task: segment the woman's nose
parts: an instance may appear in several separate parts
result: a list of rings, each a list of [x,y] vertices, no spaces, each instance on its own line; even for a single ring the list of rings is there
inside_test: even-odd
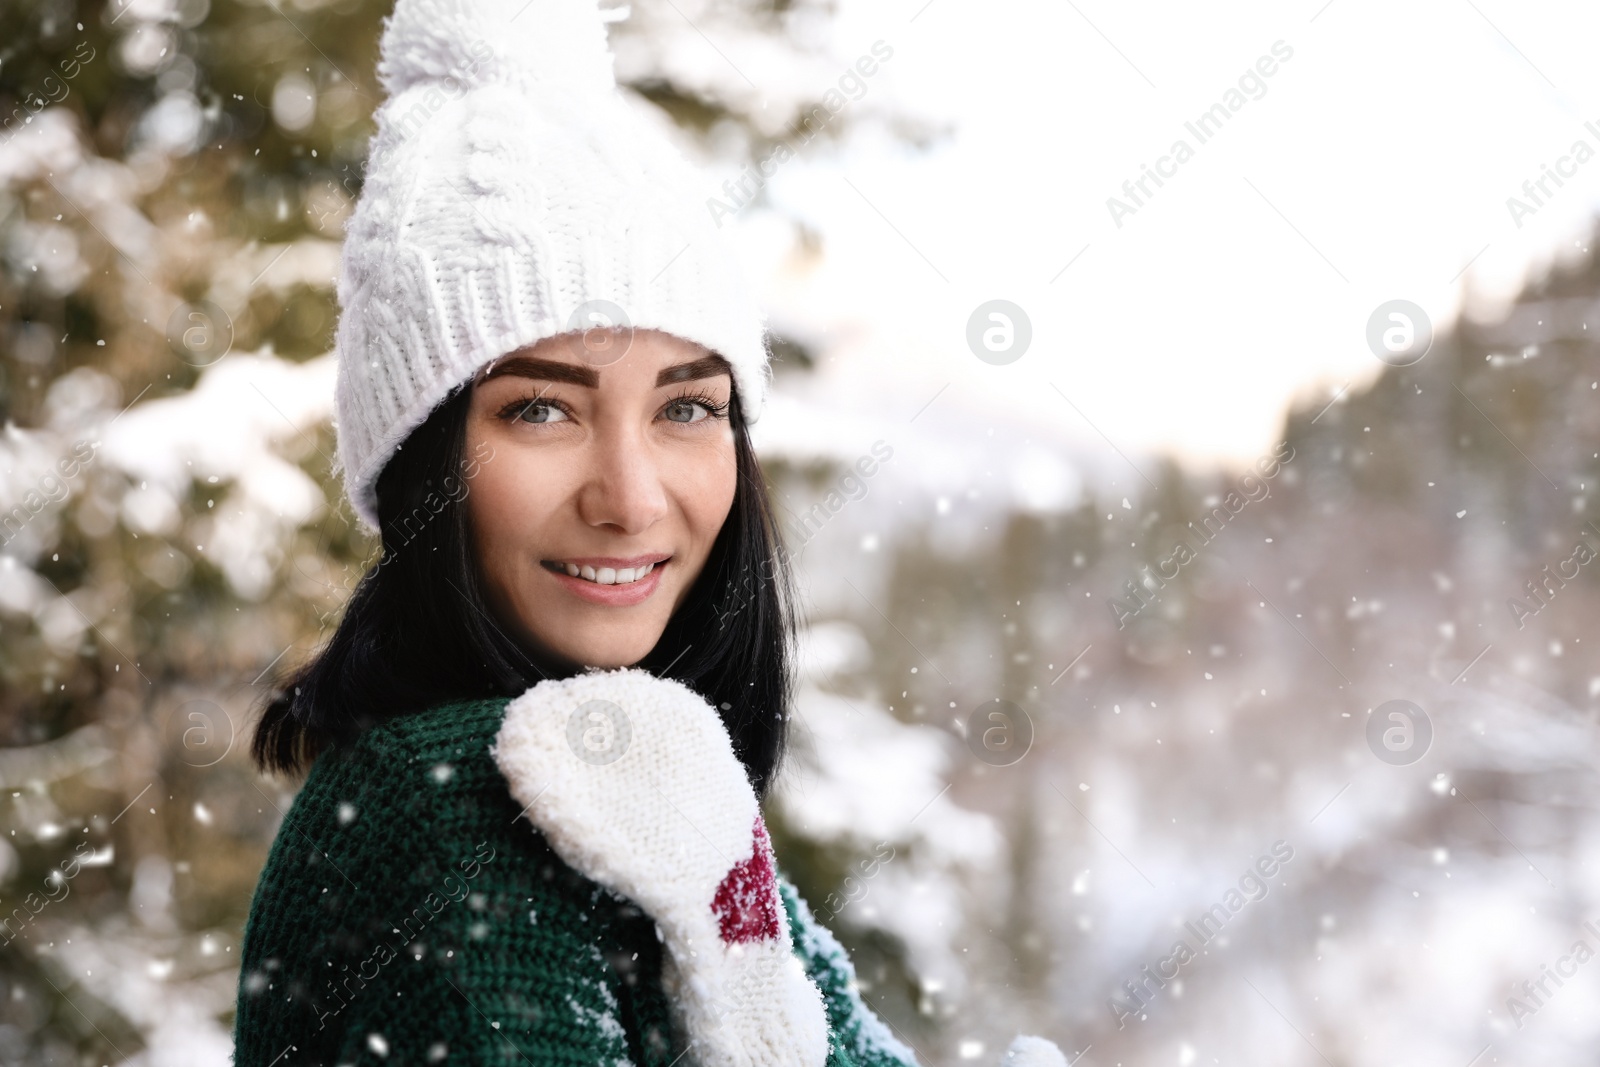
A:
[[[667,514],[668,502],[659,460],[642,434],[614,427],[597,436],[587,451],[584,487],[579,496],[579,516],[590,526],[609,526],[629,535],[646,531]]]

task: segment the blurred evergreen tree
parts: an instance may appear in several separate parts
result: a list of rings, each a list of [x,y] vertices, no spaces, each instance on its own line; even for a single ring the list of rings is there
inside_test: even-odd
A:
[[[334,446],[325,394],[336,307],[333,279],[342,226],[357,196],[380,88],[373,73],[387,0],[11,0],[0,7],[0,470],[0,777],[8,834],[0,840],[0,916],[21,908],[0,952],[0,1063],[107,1062],[145,1047],[172,1063],[181,1051],[215,1062],[232,1007],[231,952],[260,863],[288,793],[258,782],[243,755],[253,707],[276,670],[314,648],[377,546],[352,521],[329,469]],[[731,173],[797,127],[852,58],[829,54],[827,0],[639,3],[611,29],[620,80],[681,126],[686,148]],[[199,414],[226,426],[260,420],[264,403],[279,421],[259,444],[291,466],[253,483],[234,434],[208,439]],[[171,436],[139,456],[109,453],[106,441],[138,420]],[[85,840],[104,860],[58,886],[49,879]],[[230,379],[212,402],[240,407],[219,412],[169,404]],[[733,65],[760,54],[761,90]],[[836,137],[856,116],[842,114],[826,131]]]

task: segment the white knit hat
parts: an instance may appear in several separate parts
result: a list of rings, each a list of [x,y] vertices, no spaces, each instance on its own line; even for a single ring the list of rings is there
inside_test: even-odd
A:
[[[705,346],[730,361],[743,413],[754,420],[763,405],[769,375],[763,323],[704,204],[706,185],[668,142],[624,101],[615,83],[599,0],[398,0],[383,34],[378,74],[390,97],[378,109],[362,195],[347,227],[339,283],[338,460],[354,510],[368,526],[377,527],[376,480],[392,453],[448,394],[490,361],[548,337],[608,324],[660,330]]]

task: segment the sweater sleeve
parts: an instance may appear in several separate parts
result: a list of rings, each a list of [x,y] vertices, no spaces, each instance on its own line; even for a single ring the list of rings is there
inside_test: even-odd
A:
[[[447,709],[446,723],[435,712],[371,730],[348,749],[320,758],[278,833],[253,904],[245,939],[236,1032],[236,1067],[458,1063],[584,1065],[661,1062],[670,1037],[660,1013],[636,1002],[627,974],[657,962],[638,959],[639,936],[620,937],[629,920],[622,903],[560,862],[519,814],[486,750],[500,719],[498,706]]]
[[[836,937],[815,919],[806,903],[786,877],[778,877],[779,891],[789,918],[795,949],[804,964],[808,975],[822,993],[831,1030],[828,1067],[919,1067],[913,1051],[895,1037],[886,1024],[862,1001],[853,965]]]

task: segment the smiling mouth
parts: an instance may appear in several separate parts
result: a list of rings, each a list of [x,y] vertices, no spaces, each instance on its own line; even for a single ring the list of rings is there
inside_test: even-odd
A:
[[[542,566],[551,571],[600,585],[628,585],[642,580],[651,574],[655,568],[665,564],[670,557],[660,559],[629,567],[601,566],[554,560],[542,561]]]

